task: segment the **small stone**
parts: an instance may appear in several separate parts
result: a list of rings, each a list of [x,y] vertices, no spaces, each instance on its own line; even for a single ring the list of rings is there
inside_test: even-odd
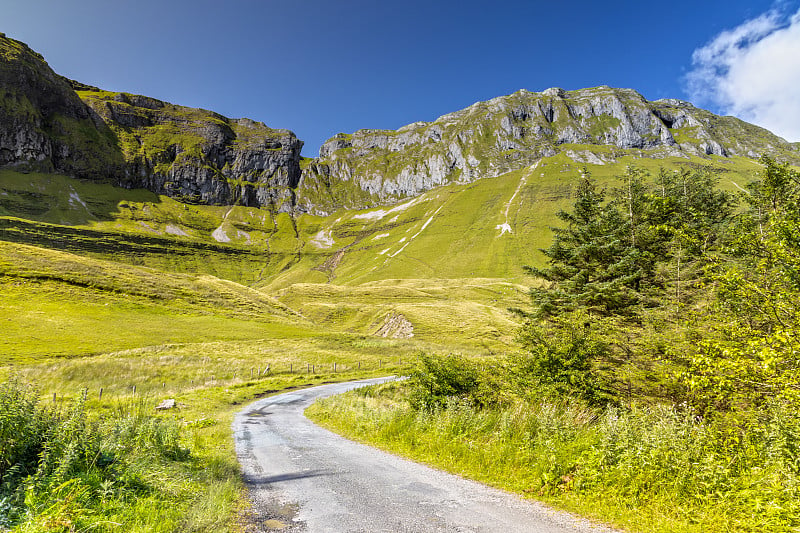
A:
[[[166,410],[171,409],[176,407],[176,400],[174,399],[165,399],[154,409],[159,410]]]

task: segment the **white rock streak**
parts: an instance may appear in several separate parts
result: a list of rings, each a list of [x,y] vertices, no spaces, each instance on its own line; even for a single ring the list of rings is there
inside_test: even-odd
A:
[[[324,231],[326,230],[321,230],[311,239],[310,243],[319,248],[329,248],[333,245],[335,241],[332,237],[332,230]]]
[[[538,161],[529,167],[529,173],[527,173],[522,176],[518,185],[514,193],[505,206],[504,215],[504,223],[497,225],[496,229],[502,230],[498,236],[501,236],[506,233],[512,234],[512,229],[508,221],[508,219],[510,208],[516,197],[524,185],[529,174],[531,172],[536,169],[540,162]]]
[[[183,230],[178,226],[174,224],[167,224],[165,230],[167,234],[179,236],[184,236],[188,237],[189,235]]]
[[[410,207],[419,201],[419,197],[407,202],[396,206],[388,210],[378,210],[360,214],[357,214],[352,217],[355,219],[380,220],[389,214],[402,211]]]
[[[419,231],[415,234],[398,250],[394,253],[389,256],[394,257],[403,251],[415,238],[421,234],[432,221],[434,218],[442,208],[444,206],[440,206],[433,214],[423,225]]]
[[[223,220],[219,227],[215,229],[212,233],[212,237],[218,242],[222,242],[226,243],[231,241],[226,232],[223,226],[229,214],[232,212],[233,208],[230,208],[223,217]]]

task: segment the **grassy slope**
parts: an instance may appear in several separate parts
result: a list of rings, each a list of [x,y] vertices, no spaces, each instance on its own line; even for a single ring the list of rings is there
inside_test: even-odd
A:
[[[0,171],[0,214],[25,218],[0,217],[0,239],[47,247],[174,272],[204,273],[263,289],[327,328],[361,334],[373,334],[391,313],[400,313],[414,325],[416,338],[430,342],[445,342],[462,349],[473,347],[487,352],[511,348],[517,321],[506,309],[525,304],[523,284],[529,283],[520,266],[542,263],[538,249],[549,245],[551,225],[558,223],[555,212],[570,205],[571,185],[583,166],[562,154],[542,160],[537,166],[469,184],[445,186],[399,205],[359,212],[341,211],[327,217],[274,213],[267,209],[190,206],[144,191],[129,191],[58,176]],[[722,187],[732,188],[747,181],[758,166],[744,159],[683,160],[679,158],[656,160],[625,156],[616,164],[584,166],[609,188],[628,163],[655,171],[661,166],[713,163],[720,173]],[[221,229],[232,242],[217,242],[211,235]],[[512,230],[503,234],[497,226],[507,222]]]
[[[238,404],[270,390],[356,376],[400,371],[417,351],[486,353],[514,349],[516,322],[506,307],[526,304],[521,265],[541,262],[537,249],[548,245],[556,210],[569,206],[571,184],[582,166],[560,155],[531,168],[465,185],[453,185],[426,193],[408,206],[376,218],[376,209],[360,213],[340,212],[329,217],[291,216],[263,209],[187,206],[145,191],[124,190],[58,176],[0,171],[0,273],[3,373],[11,370],[38,383],[45,395],[71,396],[88,387],[92,409],[104,411],[129,398],[134,384],[148,403],[175,396],[183,406],[177,415],[187,423],[201,464],[218,466],[216,481],[230,488],[216,498],[209,491],[180,512],[214,529],[202,507],[230,509],[236,496],[235,463],[228,441],[229,421]],[[392,312],[403,314],[414,326],[415,338],[406,340],[381,339],[370,336]],[[659,165],[685,161],[624,160],[620,165],[586,166],[606,184],[632,162],[655,170]],[[715,164],[732,169],[723,175],[723,186],[746,182],[756,165],[743,160],[719,161]],[[507,204],[511,234],[499,235]],[[220,227],[232,242],[218,243],[211,234]],[[271,367],[268,377],[250,377],[250,371]],[[105,400],[96,400],[102,386]]]

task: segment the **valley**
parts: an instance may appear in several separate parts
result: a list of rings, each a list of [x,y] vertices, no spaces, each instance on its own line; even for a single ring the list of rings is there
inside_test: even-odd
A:
[[[330,137],[316,158],[301,157],[302,142],[290,131],[129,93],[108,91],[62,77],[25,44],[0,34],[0,375],[4,377],[0,406],[0,527],[23,531],[273,531],[247,497],[230,425],[246,404],[284,391],[392,374],[410,379],[318,402],[308,412],[320,424],[367,443],[632,531],[788,531],[797,526],[796,377],[796,212],[799,147],[759,127],[672,99],[649,101],[632,89],[522,90],[396,130],[363,129]],[[156,411],[157,404],[172,399],[173,408]]]

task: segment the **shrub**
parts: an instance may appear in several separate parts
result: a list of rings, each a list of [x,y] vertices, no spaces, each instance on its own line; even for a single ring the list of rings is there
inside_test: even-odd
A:
[[[418,366],[410,376],[411,389],[409,399],[413,408],[420,409],[441,408],[452,398],[469,398],[478,388],[479,383],[477,370],[474,365],[462,357],[454,355],[442,356],[420,354]]]

